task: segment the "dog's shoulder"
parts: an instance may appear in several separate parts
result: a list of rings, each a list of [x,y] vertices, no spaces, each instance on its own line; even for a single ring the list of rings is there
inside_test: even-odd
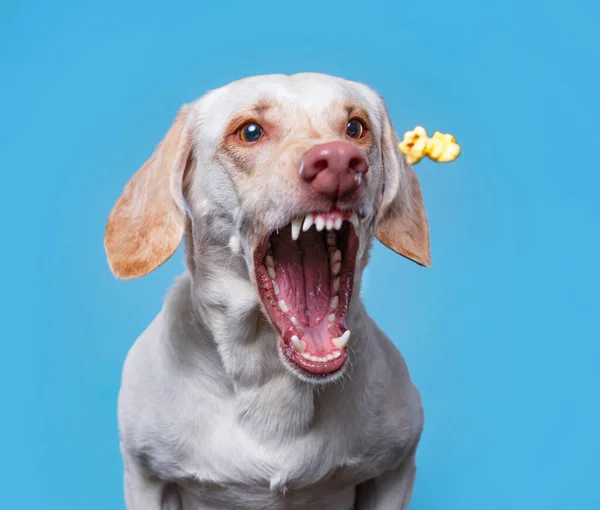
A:
[[[412,380],[405,360],[398,348],[376,323],[371,319],[365,316],[363,334],[365,338],[365,348],[361,355],[362,359],[354,382],[360,394],[361,408],[363,412],[362,418],[372,432],[381,442],[393,441],[401,450],[417,442],[423,429],[423,409],[419,391]]]
[[[189,280],[181,276],[170,291],[161,310],[147,328],[137,339],[130,350],[124,364],[118,405],[119,431],[123,450],[130,456],[149,466],[154,473],[164,472],[164,466],[175,466],[177,457],[190,441],[198,443],[212,427],[211,418],[226,399],[229,387],[215,375],[220,372],[216,367],[220,362],[215,348],[197,322],[190,320],[189,295]]]

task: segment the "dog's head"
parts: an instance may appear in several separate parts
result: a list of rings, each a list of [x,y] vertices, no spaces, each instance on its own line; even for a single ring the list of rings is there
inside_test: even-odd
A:
[[[220,231],[192,235],[221,239],[222,248],[243,259],[263,311],[278,334],[278,349],[287,366],[304,379],[319,380],[338,374],[345,363],[350,332],[346,327],[346,317],[374,235],[390,249],[424,266],[430,265],[428,225],[417,176],[398,150],[398,141],[382,99],[368,86],[325,75],[300,74],[291,76],[272,75],[244,79],[210,92],[196,102],[183,106],[167,134],[148,161],[133,175],[110,215],[105,236],[105,245],[111,270],[120,279],[143,277],[166,261],[177,250],[189,222]],[[221,221],[202,221],[209,216]]]

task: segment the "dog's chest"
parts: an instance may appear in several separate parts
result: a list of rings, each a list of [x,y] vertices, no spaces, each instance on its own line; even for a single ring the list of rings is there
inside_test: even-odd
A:
[[[211,422],[193,442],[190,437],[184,441],[185,449],[173,447],[173,443],[163,452],[164,466],[177,466],[176,472],[162,472],[164,478],[177,480],[184,489],[190,501],[190,508],[195,508],[193,501],[201,501],[209,508],[311,508],[350,509],[354,500],[355,486],[392,468],[405,453],[410,440],[405,431],[411,428],[409,424],[400,422],[394,427],[377,426],[361,427],[357,422],[344,426],[342,415],[340,421],[330,420],[315,429],[308,429],[304,434],[291,434],[283,440],[281,435],[274,432],[272,439],[267,435],[257,438],[235,420],[224,413],[213,417]]]

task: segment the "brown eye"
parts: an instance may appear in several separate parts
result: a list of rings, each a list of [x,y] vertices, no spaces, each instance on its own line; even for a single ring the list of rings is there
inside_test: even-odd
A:
[[[263,129],[257,124],[252,122],[246,124],[240,129],[239,134],[240,139],[244,142],[250,143],[258,141],[262,137],[263,133]]]
[[[365,128],[361,120],[356,118],[350,120],[347,125],[346,134],[352,138],[359,139],[363,136]]]

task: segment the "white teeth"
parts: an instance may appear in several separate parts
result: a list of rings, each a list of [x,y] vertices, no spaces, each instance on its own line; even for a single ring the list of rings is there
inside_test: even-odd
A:
[[[330,313],[332,314],[329,314],[328,318],[328,322],[331,323],[335,320],[335,313]]]
[[[312,214],[307,214],[304,220],[302,227],[302,231],[306,232],[307,231],[312,227],[313,223],[313,218]]]
[[[350,330],[346,330],[340,337],[331,339],[334,346],[341,350],[342,349],[347,345],[351,333]]]
[[[330,305],[331,309],[336,309],[339,303],[339,298],[336,294],[332,299]]]
[[[302,357],[308,360],[316,362],[326,362],[331,361],[340,357],[341,355],[341,350],[336,350],[331,352],[325,356],[316,356],[305,352],[301,352]]]
[[[278,303],[278,305],[282,312],[287,313],[289,310],[289,308],[287,304],[284,300],[279,300]]]
[[[272,267],[267,267],[267,271],[269,276],[271,279],[275,279],[276,277],[276,272],[274,268]]]
[[[302,224],[302,220],[303,221],[301,217],[294,219],[291,224],[291,234],[292,240],[297,241],[299,237]]]
[[[317,231],[321,231],[324,229],[331,231],[335,230],[339,231],[342,227],[344,221],[341,217],[329,218],[326,219],[321,215],[306,214],[308,215],[298,217],[291,222],[291,230],[292,240],[296,241],[299,237],[300,231],[307,232],[314,224]],[[356,213],[354,211],[348,221],[353,225],[356,230],[359,229],[360,221]],[[269,249],[271,247],[269,242]]]
[[[300,353],[304,352],[306,349],[306,343],[299,339],[298,336],[294,335],[291,338],[291,340],[295,350]]]
[[[333,289],[336,293],[337,292],[339,291],[340,283],[340,278],[338,277],[333,280]]]
[[[276,295],[279,294],[280,290],[278,285],[276,281],[274,280],[272,280],[272,281],[274,292]]]
[[[324,229],[325,225],[325,221],[321,216],[317,216],[316,220],[315,218],[315,223],[316,229],[317,231],[321,231]]]
[[[327,358],[329,357],[324,357],[316,356],[304,353],[302,353],[302,355],[304,358],[314,362],[324,362],[331,361]]]
[[[291,321],[293,325],[298,326],[298,322],[295,316],[292,316],[290,320]]]

